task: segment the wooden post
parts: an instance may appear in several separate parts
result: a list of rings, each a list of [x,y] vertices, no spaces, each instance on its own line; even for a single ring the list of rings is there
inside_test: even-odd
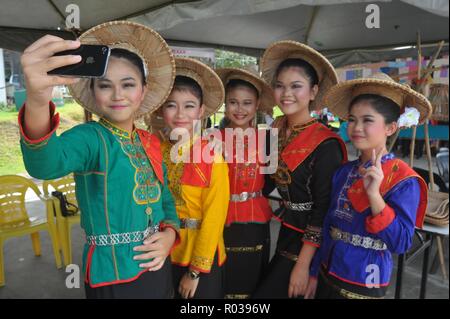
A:
[[[390,141],[390,144],[388,148],[388,152],[391,152],[392,149],[395,144],[396,140],[397,141],[399,133],[400,133],[400,129],[397,130],[397,131],[392,137]]]
[[[425,143],[427,155],[428,163],[429,176],[430,186],[430,190],[433,191],[434,189],[434,179],[432,163],[431,151],[430,147],[429,132],[428,121],[427,119],[424,125],[425,137]]]
[[[417,132],[417,127],[415,124],[412,128],[411,144],[410,147],[410,167],[413,168],[414,155],[415,143],[416,136]]]

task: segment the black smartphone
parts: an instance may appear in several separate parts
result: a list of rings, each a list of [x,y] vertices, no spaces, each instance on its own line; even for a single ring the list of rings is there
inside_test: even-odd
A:
[[[82,58],[80,62],[75,64],[69,65],[51,70],[46,74],[75,77],[102,77],[105,75],[110,53],[110,47],[103,45],[81,45],[77,49],[58,52],[53,56],[74,55],[80,55]]]

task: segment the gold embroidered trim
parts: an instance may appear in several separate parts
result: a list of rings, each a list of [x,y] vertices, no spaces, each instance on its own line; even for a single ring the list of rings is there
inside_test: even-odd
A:
[[[263,247],[263,245],[256,245],[258,246],[250,247],[226,247],[226,252],[241,252],[239,253],[246,252],[257,252],[262,251]]]

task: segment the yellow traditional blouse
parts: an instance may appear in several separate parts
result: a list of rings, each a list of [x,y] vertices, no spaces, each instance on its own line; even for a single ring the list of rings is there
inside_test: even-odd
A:
[[[172,263],[182,266],[186,266],[204,273],[209,273],[213,263],[216,252],[220,267],[226,259],[223,236],[223,230],[227,214],[230,195],[229,188],[228,166],[221,155],[215,155],[213,163],[173,163],[170,158],[170,152],[172,145],[168,142],[162,142],[163,159],[168,168],[169,189],[171,190],[175,200],[178,217],[182,220],[182,227],[180,231],[181,242],[171,253]],[[199,140],[202,149],[207,145]]]

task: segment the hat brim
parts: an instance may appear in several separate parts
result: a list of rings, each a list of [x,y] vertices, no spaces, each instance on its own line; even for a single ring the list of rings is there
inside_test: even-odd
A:
[[[376,91],[378,95],[384,96],[391,99],[392,94],[400,96],[403,101],[402,105],[399,105],[401,114],[403,113],[406,106],[414,107],[420,112],[419,124],[423,124],[430,116],[432,111],[432,106],[426,97],[410,88],[404,85],[391,81],[369,78],[364,79],[357,79],[344,82],[336,85],[329,90],[325,97],[325,103],[330,111],[341,119],[348,120],[348,111],[352,100],[362,92],[366,91],[368,93]]]
[[[147,91],[140,107],[135,114],[136,118],[140,117],[157,109],[166,99],[171,91],[175,75],[175,62],[170,48],[162,37],[155,31],[143,25],[127,21],[114,21],[101,24],[88,30],[80,36],[79,40],[83,44],[100,44],[109,46],[113,48],[118,47],[126,49],[137,54],[143,61],[147,69],[148,73],[146,80]],[[74,99],[83,107],[89,111],[102,117],[102,113],[95,103],[95,99],[92,91],[90,88],[91,79],[83,79],[75,84],[69,85],[69,89]]]
[[[319,78],[319,82],[318,84],[319,90],[314,100],[310,104],[310,110],[319,110],[325,107],[323,98],[328,89],[338,83],[338,77],[333,65],[329,62],[327,58],[317,51],[310,47],[295,41],[285,40],[273,43],[266,49],[261,60],[261,67],[264,79],[273,86],[275,79],[275,75],[278,67],[284,60],[293,58],[302,59],[309,63],[315,70]]]
[[[222,82],[219,76],[207,65],[197,60],[190,58],[175,58],[176,70],[176,76],[186,76],[195,80],[201,86],[203,97],[203,103],[205,107],[205,111],[201,119],[205,119],[216,113],[223,104],[225,94]],[[150,127],[152,131],[156,131],[160,130],[166,126],[161,115],[156,112],[145,118],[146,124]]]
[[[260,103],[257,111],[266,112],[272,109],[275,105],[272,88],[268,85],[266,81],[249,71],[237,68],[221,68],[215,70],[221,79],[225,88],[231,78],[235,79],[237,78],[248,82],[254,86],[258,90]]]

